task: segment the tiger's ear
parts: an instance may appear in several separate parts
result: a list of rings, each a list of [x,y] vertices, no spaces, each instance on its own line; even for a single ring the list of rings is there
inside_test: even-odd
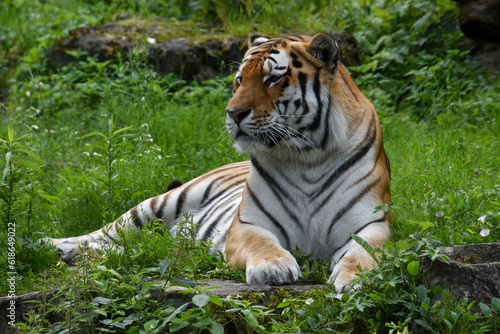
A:
[[[325,33],[321,33],[314,36],[307,46],[308,52],[314,57],[320,60],[325,64],[327,69],[332,72],[337,68],[339,50],[337,42],[329,35]]]
[[[253,47],[258,46],[269,40],[268,38],[258,35],[254,35],[249,38],[248,43],[249,48]]]

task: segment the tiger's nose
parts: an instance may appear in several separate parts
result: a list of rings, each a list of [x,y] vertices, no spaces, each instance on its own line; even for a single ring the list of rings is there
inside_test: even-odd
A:
[[[229,116],[237,123],[239,123],[251,113],[251,109],[244,110],[242,109],[227,109],[226,111]]]

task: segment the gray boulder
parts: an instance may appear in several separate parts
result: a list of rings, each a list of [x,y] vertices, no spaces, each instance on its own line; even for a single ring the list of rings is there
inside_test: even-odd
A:
[[[453,297],[457,299],[465,297],[472,301],[473,300],[490,304],[493,297],[500,298],[500,243],[491,243],[489,244],[474,244],[440,248],[440,252],[448,256],[447,263],[440,259],[433,261],[427,260],[424,264],[424,269],[426,273],[425,281],[428,286],[439,286],[450,289]]]
[[[457,3],[458,9],[458,18],[461,29],[467,37],[471,39],[475,46],[472,52],[473,56],[484,64],[488,68],[496,69],[500,71],[500,0],[453,0]]]

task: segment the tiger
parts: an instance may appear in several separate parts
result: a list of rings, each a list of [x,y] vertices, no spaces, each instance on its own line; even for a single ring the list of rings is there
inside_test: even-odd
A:
[[[376,261],[351,235],[356,235],[365,240],[373,249],[381,248],[391,235],[391,213],[374,209],[390,202],[390,164],[384,149],[381,127],[375,108],[354,83],[339,59],[339,45],[329,33],[320,33],[314,36],[296,35],[271,39],[258,35],[251,36],[248,41],[249,47],[234,77],[233,94],[226,107],[226,126],[237,151],[249,155],[249,161],[238,162],[217,168],[182,185],[175,185],[165,193],[143,201],[103,228],[82,236],[48,240],[59,249],[61,260],[69,261],[81,252],[83,243],[92,250],[120,242],[120,231],[135,231],[150,221],[162,220],[169,231],[175,232],[182,213],[189,212],[195,225],[196,238],[209,244],[211,255],[220,252],[226,259],[228,267],[246,271],[246,282],[251,285],[283,285],[295,283],[302,275],[298,263],[291,250],[297,249],[318,259],[331,261],[331,273],[327,281],[339,293],[351,289],[350,283],[361,270],[374,268]]]

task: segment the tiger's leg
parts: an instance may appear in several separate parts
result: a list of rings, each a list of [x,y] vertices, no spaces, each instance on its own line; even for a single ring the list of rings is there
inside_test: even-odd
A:
[[[229,261],[228,266],[235,269],[246,270],[247,283],[253,285],[281,285],[293,283],[300,277],[300,269],[295,259],[290,252],[281,247],[280,243],[277,237],[269,231],[263,228],[253,225],[247,223],[243,223],[236,218],[229,229],[226,240],[226,257]]]
[[[133,232],[144,225],[147,221],[153,221],[162,216],[155,207],[155,203],[160,203],[166,194],[164,194],[149,199],[136,206],[124,214],[118,219],[104,227],[91,233],[75,237],[57,239],[53,238],[45,238],[44,241],[53,244],[59,250],[61,260],[68,262],[80,254],[83,249],[92,250],[103,249],[107,247],[119,247],[116,243],[120,241],[120,232]]]
[[[356,278],[359,271],[358,266],[363,270],[370,269],[374,267],[376,263],[372,256],[360,245],[352,238],[347,244],[336,252],[333,256],[333,260],[331,269],[332,273],[329,278],[328,283],[333,283],[337,292],[338,293],[349,290],[349,283]],[[373,248],[382,248],[384,244],[390,237],[390,232],[388,223],[384,222],[376,222],[369,225],[359,232],[357,235],[363,239]]]

